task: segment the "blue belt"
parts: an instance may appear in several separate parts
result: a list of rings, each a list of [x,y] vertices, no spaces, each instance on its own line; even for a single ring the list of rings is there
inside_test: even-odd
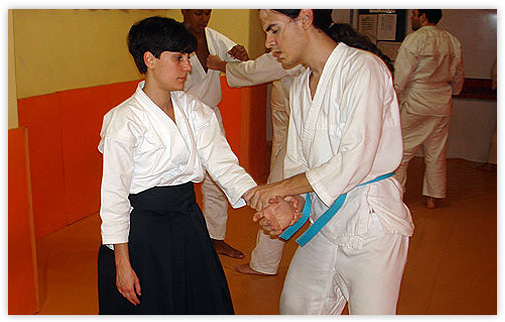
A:
[[[303,246],[315,236],[327,223],[336,213],[341,207],[346,199],[347,193],[340,195],[325,213],[320,216],[296,241],[301,246]],[[311,201],[309,193],[307,192],[304,207],[302,211],[302,217],[294,224],[286,229],[279,237],[285,240],[289,239],[305,224],[309,217],[311,210]],[[390,177],[394,175],[394,171],[380,176],[370,181],[358,185],[357,187],[362,186],[382,180]]]

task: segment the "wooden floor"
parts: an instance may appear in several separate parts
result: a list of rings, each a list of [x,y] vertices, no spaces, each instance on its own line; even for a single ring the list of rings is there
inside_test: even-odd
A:
[[[411,163],[405,201],[411,209],[416,228],[410,243],[409,255],[401,289],[397,313],[403,315],[497,315],[497,174],[476,170],[477,163],[456,159],[448,160],[448,188],[447,199],[440,208],[433,210],[425,209],[420,200],[423,164],[421,158],[415,158]],[[100,221],[97,213],[54,233],[37,240],[37,250],[40,290],[40,314],[92,315],[97,313],[97,272],[96,265],[98,248],[100,243]],[[294,241],[288,241],[278,276],[265,277],[239,274],[233,270],[235,266],[248,261],[250,252],[254,246],[257,227],[251,220],[252,211],[247,208],[230,211],[226,241],[248,254],[244,260],[221,257],[231,292],[236,314],[243,315],[278,315],[278,304],[284,278],[291,258],[296,248]]]

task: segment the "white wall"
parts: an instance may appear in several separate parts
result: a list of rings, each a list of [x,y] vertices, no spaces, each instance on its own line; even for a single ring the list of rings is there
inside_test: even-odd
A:
[[[463,52],[465,71],[465,76],[469,78],[490,79],[490,73],[494,62],[497,58],[497,9],[443,9],[443,16],[438,26],[449,31],[460,40],[463,48]]]
[[[447,152],[447,158],[459,158],[476,162],[486,162],[488,158],[489,147],[497,121],[497,105],[496,101],[488,100],[466,99],[454,99],[453,106],[453,115],[451,121],[451,127],[448,141]]]
[[[497,57],[497,9],[443,9],[443,16],[438,26],[450,32],[460,40],[462,44],[465,73],[465,78],[490,79],[492,66]],[[453,113],[447,151],[447,158],[460,158],[471,161],[480,162],[487,162],[489,146],[497,120],[497,101],[493,100],[467,99],[453,99]],[[412,33],[410,19],[412,9],[409,9],[407,15],[407,33]]]

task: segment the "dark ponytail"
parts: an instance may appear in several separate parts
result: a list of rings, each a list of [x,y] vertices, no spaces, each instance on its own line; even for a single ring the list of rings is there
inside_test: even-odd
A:
[[[394,67],[392,62],[390,58],[386,55],[366,36],[356,31],[351,25],[342,23],[334,23],[329,29],[327,33],[331,38],[337,42],[342,42],[351,47],[352,47],[368,51],[374,54],[382,59],[393,75],[394,71]]]

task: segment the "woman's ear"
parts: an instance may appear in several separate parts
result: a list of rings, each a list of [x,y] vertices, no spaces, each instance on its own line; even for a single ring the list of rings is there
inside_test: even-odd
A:
[[[154,62],[155,58],[153,54],[150,52],[148,51],[144,53],[143,58],[145,64],[148,69],[150,69],[154,67]]]
[[[301,9],[301,10],[298,17],[300,20],[304,29],[308,29],[309,27],[313,25],[313,13],[312,9]]]

